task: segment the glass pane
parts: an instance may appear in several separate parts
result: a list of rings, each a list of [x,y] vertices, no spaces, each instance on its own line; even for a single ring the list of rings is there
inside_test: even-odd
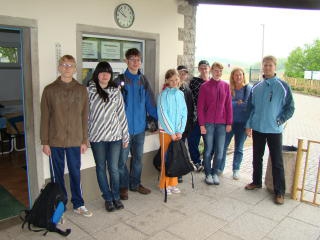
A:
[[[18,48],[14,47],[1,47],[0,45],[0,63],[18,63]]]

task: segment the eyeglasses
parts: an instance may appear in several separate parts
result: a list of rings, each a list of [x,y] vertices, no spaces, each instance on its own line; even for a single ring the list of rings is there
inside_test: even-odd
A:
[[[141,62],[141,59],[139,58],[129,58],[128,60],[132,62]]]
[[[62,63],[61,62],[60,66],[66,68],[71,68],[75,66],[74,64]]]

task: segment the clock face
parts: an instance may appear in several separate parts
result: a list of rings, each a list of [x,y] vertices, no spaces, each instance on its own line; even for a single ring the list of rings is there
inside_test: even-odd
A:
[[[121,4],[116,7],[114,15],[115,19],[116,22],[118,26],[123,28],[127,28],[131,27],[134,21],[135,17],[134,12],[130,5],[126,4]]]

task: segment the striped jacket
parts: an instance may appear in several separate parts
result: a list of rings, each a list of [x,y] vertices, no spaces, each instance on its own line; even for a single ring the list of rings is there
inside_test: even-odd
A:
[[[109,88],[105,89],[109,95],[109,102],[104,102],[102,98],[98,95],[96,87],[94,82],[90,81],[89,86],[87,87],[89,98],[89,115],[88,122],[89,142],[99,142],[104,141],[108,142],[122,140],[122,142],[129,142],[128,126],[124,108],[124,104],[122,96],[120,90],[117,88]]]

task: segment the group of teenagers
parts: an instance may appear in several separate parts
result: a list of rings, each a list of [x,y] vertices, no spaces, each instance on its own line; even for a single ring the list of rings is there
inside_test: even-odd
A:
[[[219,178],[225,167],[227,149],[234,136],[233,178],[238,181],[240,165],[243,157],[243,146],[247,136],[253,137],[253,182],[245,186],[248,191],[262,187],[262,163],[266,142],[268,145],[271,157],[275,198],[275,203],[284,204],[285,183],[282,154],[282,133],[284,124],[294,113],[294,104],[290,87],[276,76],[276,58],[268,56],[263,59],[262,64],[264,79],[253,86],[247,83],[244,70],[236,67],[231,71],[229,84],[221,79],[223,68],[222,64],[216,62],[211,65],[205,60],[201,60],[198,65],[199,77],[193,77],[189,82],[189,72],[185,66],[179,66],[175,69],[169,69],[165,74],[165,80],[157,101],[146,76],[140,72],[142,56],[138,49],[133,48],[126,50],[125,59],[128,68],[114,79],[112,67],[105,61],[98,63],[86,87],[73,78],[76,71],[76,62],[73,56],[65,55],[60,58],[58,68],[60,75],[55,81],[45,87],[41,99],[41,117],[40,136],[43,152],[49,156],[50,171],[52,179],[59,184],[65,195],[65,203],[67,203],[67,193],[64,180],[65,160],[68,167],[70,180],[71,198],[74,212],[85,217],[90,217],[94,214],[85,207],[80,180],[81,154],[85,153],[90,143],[96,167],[97,181],[105,203],[105,210],[110,212],[124,208],[122,200],[128,200],[128,190],[147,195],[152,191],[141,184],[142,162],[147,115],[158,121],[162,166],[159,179],[159,187],[162,192],[165,188],[168,195],[179,193],[178,182],[183,182],[182,177],[166,177],[165,172],[165,155],[171,141],[186,140],[191,159],[199,172],[204,169],[206,183],[210,185],[219,185]],[[200,157],[199,144],[202,136],[204,141],[203,161]],[[127,164],[129,153],[131,154],[131,162]]]

